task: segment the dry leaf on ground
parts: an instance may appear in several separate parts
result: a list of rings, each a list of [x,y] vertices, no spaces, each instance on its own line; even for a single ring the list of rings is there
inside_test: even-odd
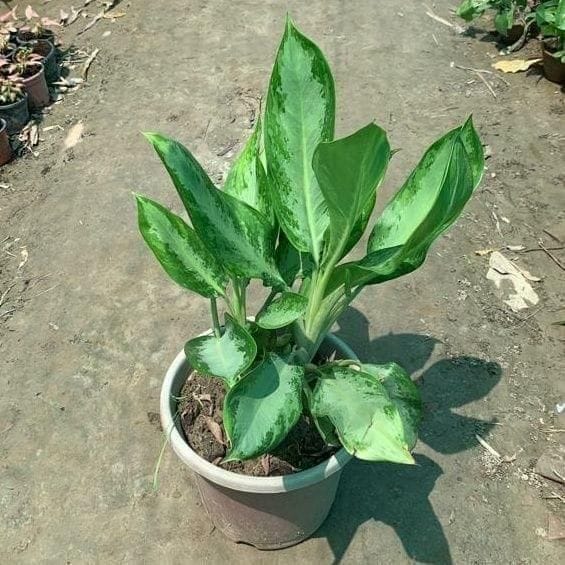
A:
[[[514,73],[527,71],[531,66],[539,62],[542,62],[540,58],[526,60],[524,59],[502,60],[498,61],[492,64],[492,67],[505,73]]]
[[[71,127],[64,141],[64,148],[67,149],[71,148],[81,141],[83,131],[84,127],[83,123],[80,120],[78,123]]]
[[[501,289],[504,295],[503,301],[515,312],[525,309],[539,302],[539,297],[527,280],[537,281],[541,280],[519,267],[499,252],[495,251],[490,255],[489,264],[489,269],[487,273],[486,278],[493,281],[498,289]]]

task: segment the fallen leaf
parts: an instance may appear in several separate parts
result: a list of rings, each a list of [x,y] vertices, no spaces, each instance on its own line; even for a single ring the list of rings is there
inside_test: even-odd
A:
[[[25,18],[29,20],[33,18],[38,18],[39,16],[30,5],[28,5],[25,10]]]
[[[24,246],[21,250],[21,255],[22,259],[18,266],[18,270],[21,270],[26,263],[27,263],[29,255],[27,250]]]
[[[79,121],[78,123],[71,127],[64,141],[64,148],[67,149],[71,148],[78,144],[81,140],[84,127],[82,121]]]
[[[225,445],[222,431],[220,425],[216,422],[210,417],[206,415],[205,421],[208,428],[218,443]]]
[[[523,245],[507,245],[507,249],[515,252],[523,250],[527,248]]]
[[[502,290],[505,296],[502,301],[506,304],[515,312],[528,308],[531,305],[536,305],[540,299],[529,283],[528,279],[532,281],[539,280],[526,271],[519,268],[511,261],[499,252],[495,251],[490,255],[489,264],[489,269],[486,276],[487,280],[492,280],[497,288]]]
[[[505,73],[514,73],[526,71],[533,65],[539,62],[541,62],[542,58],[539,58],[526,60],[522,59],[504,60],[498,61],[492,64],[492,67]]]
[[[124,12],[113,12],[111,13],[105,13],[103,16],[104,19],[108,19],[112,20],[123,17],[127,14]]]
[[[488,249],[484,249],[476,250],[475,253],[476,255],[481,256],[488,255],[493,252],[497,250],[498,249],[492,248],[486,248]]]
[[[88,57],[83,66],[81,74],[83,80],[86,81],[88,73],[90,66],[94,60],[97,56],[100,50],[101,49],[97,48],[92,51],[92,52]]]

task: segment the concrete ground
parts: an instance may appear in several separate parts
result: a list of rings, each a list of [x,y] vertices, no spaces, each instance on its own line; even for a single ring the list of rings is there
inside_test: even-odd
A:
[[[115,10],[127,14],[114,22],[103,20],[77,38],[83,19],[62,32],[63,40],[88,50],[100,47],[86,86],[53,107],[41,126],[62,125],[43,133],[37,152],[2,168],[0,178],[0,297],[8,288],[0,312],[0,340],[0,563],[474,563],[557,563],[564,558],[563,541],[548,540],[548,517],[563,517],[563,502],[543,498],[565,490],[536,476],[531,469],[542,451],[556,447],[562,425],[551,412],[565,398],[563,328],[552,323],[565,319],[562,268],[538,247],[538,239],[555,248],[565,237],[563,93],[537,74],[485,75],[497,98],[474,72],[449,65],[487,69],[499,54],[488,36],[465,37],[428,16],[421,3],[380,0],[295,2],[170,0],[166,2],[121,2]],[[389,132],[393,147],[402,148],[392,162],[380,199],[381,208],[432,140],[471,114],[491,154],[485,180],[455,228],[435,246],[425,266],[416,273],[383,286],[367,288],[336,328],[366,361],[399,360],[422,383],[426,409],[415,467],[354,462],[345,470],[338,497],[329,519],[311,540],[284,551],[265,553],[226,541],[204,514],[193,479],[168,449],[164,456],[157,493],[150,486],[163,437],[156,419],[160,384],[165,370],[186,339],[208,328],[207,303],[168,282],[138,236],[132,191],[142,192],[180,211],[180,206],[161,166],[138,131],[158,130],[178,137],[193,150],[218,181],[247,137],[260,94],[264,93],[287,8],[301,28],[322,46],[334,70],[339,98],[338,134],[348,133],[374,119]],[[489,258],[474,251],[522,244],[533,252],[502,251],[542,280],[531,283],[541,299],[536,306],[514,314],[486,276]],[[82,119],[84,136],[73,149],[63,150],[65,134]],[[71,1],[31,2],[53,17]],[[478,444],[476,433],[509,460],[499,464]],[[433,11],[452,22],[453,1],[437,0]],[[563,250],[552,254],[565,264]]]

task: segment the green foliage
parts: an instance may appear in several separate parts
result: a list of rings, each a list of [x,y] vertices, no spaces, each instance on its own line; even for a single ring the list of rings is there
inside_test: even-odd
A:
[[[495,12],[494,19],[494,24],[497,31],[500,35],[505,36],[508,34],[508,30],[512,28],[514,24],[521,20],[524,23],[525,18],[529,11],[528,0],[463,0],[456,11],[457,15],[469,22],[479,17],[488,10],[492,10]]]
[[[288,20],[270,80],[262,130],[261,120],[228,174],[223,191],[215,187],[193,155],[178,142],[159,134],[145,134],[163,162],[190,217],[191,225],[148,199],[137,197],[141,234],[171,278],[183,286],[210,299],[214,334],[190,340],[184,347],[189,363],[205,375],[222,379],[227,391],[224,406],[224,424],[231,448],[225,460],[248,459],[268,452],[278,446],[303,413],[313,420],[327,443],[340,443],[351,453],[363,459],[411,463],[421,408],[418,390],[399,365],[361,365],[344,359],[315,366],[311,363],[326,333],[363,287],[386,282],[419,268],[432,244],[457,218],[480,181],[484,167],[482,146],[470,118],[432,144],[377,220],[370,220],[392,153],[384,130],[372,123],[341,139],[334,139],[335,104],[334,83],[329,66],[319,48]],[[251,279],[260,279],[271,291],[254,322],[247,321],[246,290]],[[342,261],[370,225],[370,234],[366,255],[357,261]],[[220,329],[216,300],[222,299],[228,312],[225,327]]]
[[[550,0],[541,3],[537,8],[535,14],[536,21],[544,37],[555,41],[555,47],[554,56],[559,58],[565,63],[565,0]]]

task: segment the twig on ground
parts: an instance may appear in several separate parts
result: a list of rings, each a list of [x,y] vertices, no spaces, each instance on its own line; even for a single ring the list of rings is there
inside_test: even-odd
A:
[[[565,271],[565,265],[563,265],[559,259],[544,246],[542,241],[540,239],[538,242],[539,247],[555,262],[556,266],[557,265],[563,270]]]
[[[16,309],[14,308],[11,309],[6,311],[0,314],[0,318],[1,318],[10,314],[16,311]]]
[[[465,32],[465,28],[457,24],[455,24],[437,15],[433,12],[431,8],[424,4],[424,8],[426,9],[426,15],[434,20],[455,30],[457,34],[461,34]]]
[[[477,440],[485,450],[495,457],[500,460],[502,460],[502,456],[480,436],[476,433],[475,436]]]
[[[90,55],[85,62],[81,72],[81,76],[84,81],[86,81],[88,73],[90,66],[94,60],[97,56],[100,50],[99,48],[96,48]]]
[[[7,289],[0,297],[0,306],[2,306],[4,304],[6,297],[11,290],[16,284],[16,282],[15,282],[11,284]]]
[[[497,98],[497,95],[494,90],[485,78],[480,72],[476,72],[477,75],[481,80],[487,87],[490,92],[495,99]]]
[[[507,55],[513,52],[517,51],[522,48],[526,41],[527,36],[529,29],[534,22],[534,20],[530,20],[524,27],[524,30],[520,38],[514,43],[502,50],[500,54]]]
[[[541,230],[548,235],[553,239],[559,243],[563,243],[560,238],[559,238],[553,234],[548,230],[546,229]]]
[[[52,290],[60,285],[60,283],[58,283],[36,294],[25,298],[26,301],[35,298]]]

